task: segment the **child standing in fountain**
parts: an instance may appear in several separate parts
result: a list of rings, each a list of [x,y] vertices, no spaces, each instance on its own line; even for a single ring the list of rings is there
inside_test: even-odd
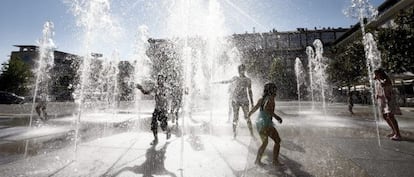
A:
[[[388,135],[386,135],[392,139],[390,140],[397,140],[395,141],[401,140],[401,137],[399,129],[398,123],[395,118],[394,114],[401,114],[401,113],[397,104],[396,99],[395,92],[394,94],[392,83],[390,79],[383,69],[382,70],[381,68],[374,71],[374,79],[377,81],[375,87],[376,94],[375,97],[377,100],[379,110],[383,117],[391,128],[392,129],[392,133]]]
[[[173,70],[172,74],[172,78],[170,80],[170,88],[171,104],[170,113],[172,121],[172,123],[176,123],[177,127],[178,126],[178,122],[179,112],[182,106],[182,102],[184,91],[181,78],[180,78],[177,70]]]
[[[274,113],[275,105],[275,99],[277,88],[274,83],[265,84],[262,98],[258,100],[257,104],[251,110],[248,115],[249,117],[256,111],[260,108],[260,112],[256,122],[257,129],[259,133],[260,137],[262,141],[262,145],[259,148],[255,163],[260,166],[265,165],[261,161],[262,156],[265,150],[268,143],[268,137],[272,138],[274,142],[273,153],[273,165],[278,166],[282,165],[278,160],[280,145],[281,140],[278,133],[273,124],[272,119],[273,117],[278,120],[279,123],[282,123],[282,119]]]
[[[352,116],[353,115],[354,115],[353,109],[354,103],[353,99],[353,95],[351,91],[349,91],[348,100],[348,109]]]
[[[239,76],[237,76],[233,77],[233,79],[225,81],[216,82],[216,83],[225,84],[229,83],[232,85],[230,85],[232,93],[231,94],[233,114],[233,128],[234,138],[236,138],[237,132],[237,127],[239,115],[239,111],[240,107],[242,108],[244,115],[244,117],[247,122],[247,123],[251,136],[254,136],[253,132],[252,125],[250,118],[247,116],[249,109],[249,99],[252,106],[254,105],[253,100],[253,96],[251,88],[251,82],[250,78],[246,77],[245,72],[246,68],[244,64],[242,64],[238,66],[238,68]]]
[[[161,124],[160,126],[163,131],[166,131],[166,139],[169,139],[171,135],[170,130],[168,127],[167,120],[168,106],[167,93],[167,89],[165,85],[166,78],[162,75],[158,75],[157,78],[157,82],[154,88],[153,88],[149,90],[144,90],[142,86],[136,83],[136,87],[144,94],[149,94],[152,92],[154,93],[155,101],[155,108],[153,114],[152,113],[151,127],[152,133],[153,131],[154,139],[152,143],[151,141],[151,145],[156,145],[158,142],[158,138],[157,134],[158,130],[158,120]]]
[[[38,102],[35,108],[36,111],[39,117],[42,121],[46,121],[48,118],[47,112],[46,111],[48,95],[43,93],[39,95],[39,100],[37,100]]]

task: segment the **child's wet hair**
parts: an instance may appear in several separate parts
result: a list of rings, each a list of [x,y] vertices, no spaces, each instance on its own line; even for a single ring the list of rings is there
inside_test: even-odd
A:
[[[162,74],[158,74],[157,77],[157,79],[160,79],[165,80],[167,78]]]
[[[241,71],[245,71],[246,70],[246,66],[243,64],[242,64],[238,66],[238,70]]]
[[[374,69],[374,73],[384,77],[388,76],[387,75],[384,69],[380,68],[379,68],[375,70]]]
[[[277,89],[277,88],[276,84],[272,83],[268,83],[264,85],[264,89],[263,94],[264,98],[266,96],[272,95],[276,95]]]

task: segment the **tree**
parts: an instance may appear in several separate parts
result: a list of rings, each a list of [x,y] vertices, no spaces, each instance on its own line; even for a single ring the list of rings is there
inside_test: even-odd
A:
[[[273,61],[270,68],[270,80],[275,83],[278,87],[278,98],[284,99],[295,98],[297,95],[296,91],[296,82],[295,75],[293,71],[289,71],[286,66],[283,62],[281,58],[277,57],[273,59]]]
[[[395,26],[391,28],[383,28],[379,29],[378,34],[378,47],[381,51],[382,62],[382,66],[388,71],[392,73],[402,73],[407,71],[414,72],[414,49],[413,51],[414,45],[413,40],[414,42],[414,8],[410,8],[409,10],[400,12],[394,20]]]
[[[21,58],[12,56],[8,62],[9,63],[3,63],[2,65],[0,79],[0,90],[5,91],[11,92],[15,93],[19,95],[25,95],[27,94],[29,90],[28,85],[33,75],[30,69],[30,65],[24,62]]]
[[[345,86],[350,87],[361,82],[361,80],[367,76],[367,72],[366,65],[364,50],[361,40],[355,40],[355,41],[345,46],[340,46],[333,49],[333,56],[335,56],[328,65],[327,70],[328,76],[328,80],[336,85],[341,86]]]

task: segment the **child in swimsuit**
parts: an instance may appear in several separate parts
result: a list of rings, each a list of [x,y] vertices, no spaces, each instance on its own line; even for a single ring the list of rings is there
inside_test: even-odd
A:
[[[257,103],[248,114],[249,117],[256,111],[260,108],[259,116],[256,121],[256,126],[263,144],[259,148],[255,163],[260,166],[265,165],[261,161],[262,156],[265,150],[268,143],[268,137],[274,140],[273,157],[273,165],[278,166],[282,165],[278,160],[280,145],[281,140],[278,133],[273,124],[272,119],[273,117],[279,121],[281,124],[283,119],[274,113],[275,105],[275,99],[277,88],[274,83],[269,83],[264,86],[264,90],[263,97],[259,99]]]

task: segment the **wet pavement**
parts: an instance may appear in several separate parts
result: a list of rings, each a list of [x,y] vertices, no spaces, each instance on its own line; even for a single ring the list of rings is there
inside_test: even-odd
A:
[[[95,113],[85,117],[80,130],[81,141],[75,149],[74,140],[74,116],[53,119],[45,125],[33,128],[4,126],[0,130],[1,176],[162,176],[209,176],[324,176],[403,176],[414,176],[414,170],[414,115],[411,109],[403,109],[403,115],[397,117],[404,137],[403,141],[392,141],[384,136],[390,131],[383,120],[379,122],[379,135],[377,134],[376,123],[371,113],[372,108],[362,105],[355,105],[355,115],[351,116],[347,111],[347,106],[342,104],[329,104],[327,111],[311,111],[309,103],[301,103],[300,108],[298,102],[280,102],[276,108],[284,121],[276,125],[282,140],[280,154],[280,160],[285,166],[275,167],[268,165],[260,167],[253,164],[260,141],[250,137],[244,120],[240,119],[239,135],[233,140],[231,124],[226,122],[227,118],[226,111],[218,111],[210,113],[206,112],[193,113],[193,119],[184,119],[186,127],[175,127],[173,137],[167,141],[164,134],[160,133],[160,141],[157,146],[151,146],[152,135],[148,130],[150,111],[139,114],[126,112],[116,114],[117,118],[113,118],[111,113]],[[273,144],[270,140],[263,158],[263,163],[270,164]],[[320,110],[318,106],[315,110]]]

